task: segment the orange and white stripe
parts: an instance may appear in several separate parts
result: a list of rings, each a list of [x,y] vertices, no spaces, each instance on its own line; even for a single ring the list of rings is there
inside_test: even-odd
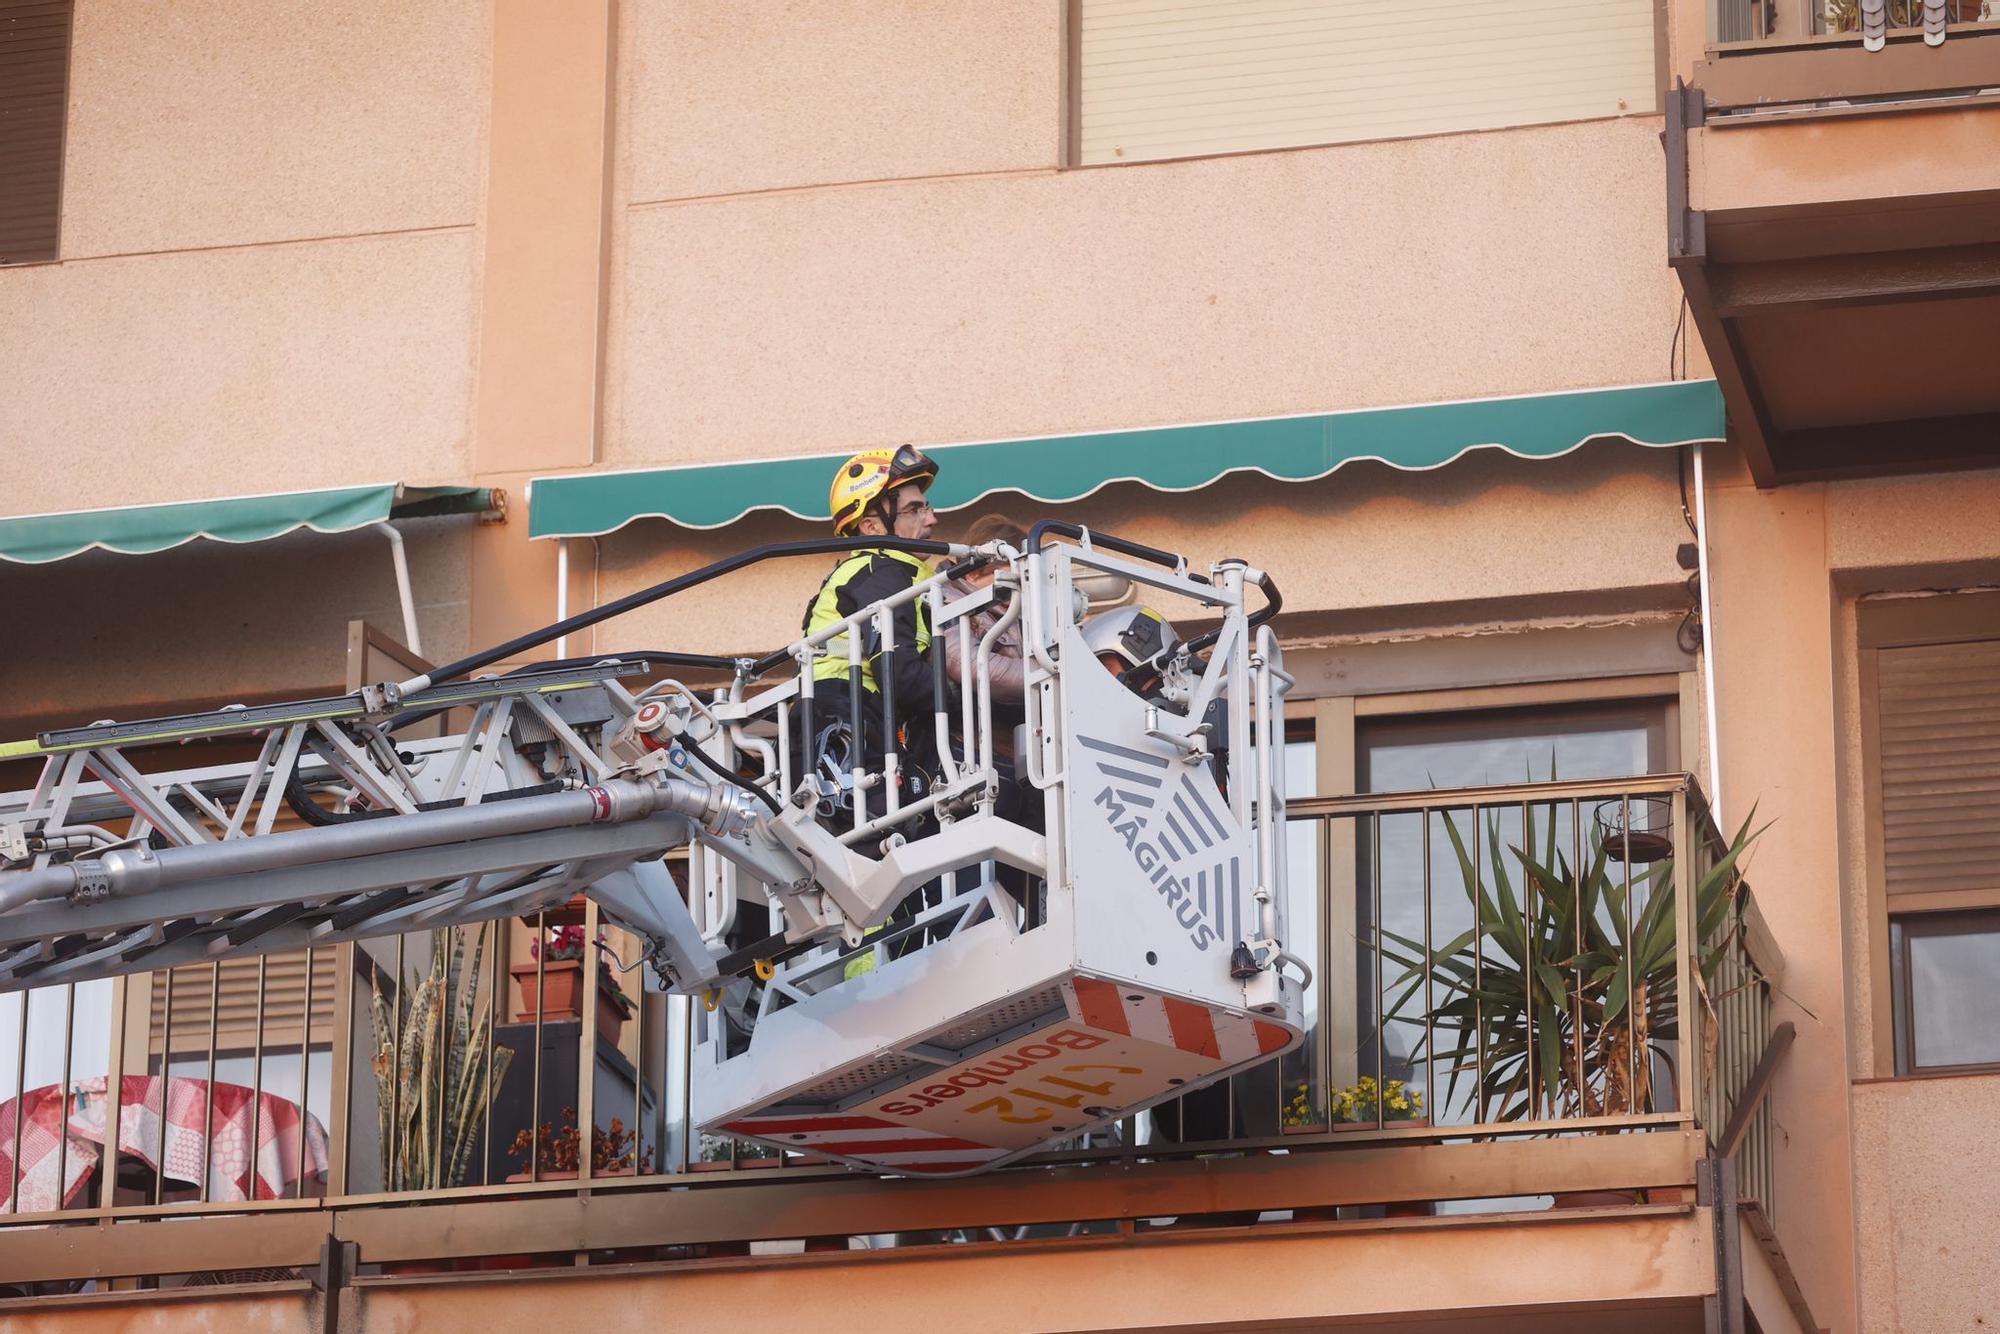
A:
[[[974,1171],[1011,1151],[866,1114],[828,1113],[743,1118],[720,1125],[722,1131],[792,1150],[836,1157],[895,1172],[942,1174]]]
[[[1165,996],[1109,981],[1079,976],[1066,987],[1072,1017],[1086,1027],[1192,1053],[1231,1067],[1283,1049],[1292,1043],[1292,1034],[1281,1025],[1171,996]]]

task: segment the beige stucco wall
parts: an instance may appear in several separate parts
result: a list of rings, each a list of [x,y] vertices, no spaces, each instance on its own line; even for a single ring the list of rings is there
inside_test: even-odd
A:
[[[1385,626],[1454,624],[1479,613],[1477,604],[1510,600],[1509,619],[1523,615],[1520,599],[1536,600],[1554,618],[1577,609],[1576,595],[1589,594],[1593,612],[1607,606],[1652,607],[1671,602],[1681,578],[1673,553],[1687,533],[1679,512],[1674,454],[1606,440],[1553,460],[1522,460],[1494,451],[1478,452],[1440,470],[1411,474],[1374,464],[1353,464],[1318,482],[1286,484],[1255,476],[1234,476],[1192,495],[1165,495],[1134,484],[1114,485],[1080,503],[1053,507],[1008,494],[942,517],[938,536],[952,538],[978,513],[993,509],[1026,524],[1044,517],[1061,518],[1185,553],[1198,569],[1225,555],[1247,558],[1273,574],[1293,612],[1373,610]],[[754,567],[599,627],[598,647],[731,652],[775,648],[797,636],[804,604],[831,562],[809,558]],[[825,526],[761,514],[714,533],[694,533],[657,520],[642,521],[600,540],[603,561],[594,600],[600,603],[762,542],[825,535]],[[1463,604],[1441,612],[1429,604]]]
[[[681,3],[624,6],[632,154],[630,199],[652,201],[877,179],[1044,168],[1055,165],[1062,135],[1062,0],[989,0],[977,5],[937,5],[915,0],[883,0],[865,5],[823,0],[777,6],[745,5],[727,0],[691,0]]]
[[[43,461],[10,477],[0,493],[0,512],[31,513],[385,481],[459,481],[470,403],[474,240],[464,230],[90,260],[0,273],[0,363],[9,369],[0,429],[8,456]]]
[[[1855,1160],[1861,1328],[1873,1334],[1917,1334],[1929,1331],[1969,1331],[2000,1326],[2000,1272],[1996,1274],[1993,1203],[2000,1188],[2000,1075],[1863,1084],[1854,1089]]]
[[[209,0],[194,5],[158,0],[82,0],[76,7],[67,134],[62,249],[64,259],[468,224],[477,214],[486,105],[487,7],[483,0],[432,0],[422,5],[384,6],[363,0]]]
[[[61,263],[0,272],[0,365],[8,368],[0,450],[43,465],[10,471],[0,513],[28,513],[388,480],[459,481],[465,469],[473,376],[478,219],[487,110],[488,13],[478,0],[386,10],[354,0],[315,4],[223,0],[198,6],[99,2],[79,4],[73,44]]]
[[[774,12],[710,4],[626,10],[603,461],[621,466],[822,452],[902,439],[933,443],[1648,381],[1663,378],[1679,293],[1658,255],[1664,195],[1655,117],[1191,161],[1059,172],[1064,48],[1057,0],[973,7],[801,5]]]
[[[624,222],[625,258],[613,307],[605,461],[621,465],[829,452],[881,442],[971,440],[1662,380],[1679,296],[1658,256],[1662,190],[1656,120],[1638,119],[1273,154],[1088,170],[956,177],[635,205]]]

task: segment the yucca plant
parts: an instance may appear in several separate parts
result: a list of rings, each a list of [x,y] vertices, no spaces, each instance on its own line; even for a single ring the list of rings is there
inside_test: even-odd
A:
[[[478,1005],[478,986],[489,927],[478,927],[469,966],[465,966],[467,927],[433,933],[430,968],[401,981],[392,1000],[383,996],[380,969],[371,965],[371,1015],[376,1050],[373,1065],[378,1091],[378,1127],[384,1186],[388,1190],[438,1189],[462,1184],[492,1090],[499,1088],[514,1053],[508,1048],[489,1046],[493,1004]]]
[[[1484,831],[1486,874],[1482,875],[1454,820],[1444,817],[1475,925],[1427,954],[1423,941],[1382,930],[1383,954],[1403,969],[1388,1021],[1416,1027],[1413,1060],[1432,1059],[1450,1071],[1442,1107],[1453,1105],[1462,1079],[1477,1083],[1473,1095],[1480,1123],[1656,1111],[1653,1046],[1680,1036],[1674,862],[1670,857],[1641,870],[1628,870],[1608,856],[1603,831],[1591,830],[1586,864],[1574,867],[1560,843],[1553,813],[1542,838],[1530,805],[1519,845],[1504,847],[1497,812]],[[1734,933],[1742,882],[1739,863],[1756,837],[1749,818],[1695,886],[1696,957],[1703,993],[1713,1001],[1717,969]],[[1404,1006],[1420,996],[1417,1016],[1407,1015]],[[1432,1003],[1428,1026],[1421,1013],[1424,1001]],[[1507,855],[1521,878],[1519,894]]]

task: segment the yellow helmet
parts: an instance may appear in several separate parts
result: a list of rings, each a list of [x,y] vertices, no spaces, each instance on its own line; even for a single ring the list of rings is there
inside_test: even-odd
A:
[[[912,482],[927,490],[938,473],[938,465],[914,446],[906,444],[893,449],[874,449],[857,454],[841,465],[832,482],[829,494],[829,510],[834,522],[836,535],[845,536],[854,533],[871,505],[890,490]]]

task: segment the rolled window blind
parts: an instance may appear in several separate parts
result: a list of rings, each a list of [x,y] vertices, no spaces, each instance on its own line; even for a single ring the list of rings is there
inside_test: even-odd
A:
[[[72,5],[71,0],[0,0],[0,265],[48,261],[57,258],[61,182]]]
[[[306,1001],[306,951],[290,951],[266,956],[262,1028],[258,1029],[258,960],[253,957],[222,961],[215,1006],[216,1048],[223,1052],[250,1050],[260,1044],[266,1048],[296,1048],[301,1041],[301,1023]],[[173,1050],[181,1056],[207,1050],[211,1015],[211,965],[195,964],[173,969],[172,1022]],[[336,971],[342,951],[331,945],[312,951],[310,1041],[320,1047],[333,1041]],[[159,1051],[167,1020],[165,973],[155,973],[151,995],[150,1049]]]
[[[1878,767],[1887,895],[2000,888],[2000,638],[1955,643],[1882,648],[1877,661]]]
[[[1658,102],[1654,0],[1466,0],[1416,7],[1342,0],[1074,0],[1078,5],[1078,153],[1085,164],[1422,135],[1654,111]]]

